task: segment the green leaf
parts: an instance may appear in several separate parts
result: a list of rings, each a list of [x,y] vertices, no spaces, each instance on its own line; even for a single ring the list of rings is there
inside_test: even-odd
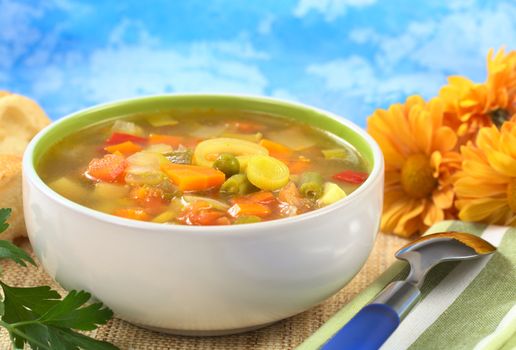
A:
[[[96,340],[89,337],[73,331],[73,329],[84,330],[92,330],[101,324],[105,324],[113,315],[112,311],[98,302],[84,307],[92,295],[82,291],[71,291],[62,301],[59,294],[47,286],[23,288],[9,286],[0,281],[0,285],[4,292],[4,313],[2,320],[9,332],[16,348],[23,348],[26,343],[34,350],[45,350],[49,349],[64,350],[72,349],[99,350],[113,350],[118,348],[106,342]]]
[[[0,233],[4,232],[9,226],[9,225],[6,221],[8,217],[9,217],[11,213],[11,209],[9,208],[0,208]]]
[[[82,291],[79,292],[72,290],[64,299],[49,310],[38,320],[42,323],[65,328],[71,328],[81,330],[91,330],[96,329],[98,325],[105,324],[108,320],[112,318],[113,314],[111,310],[105,307],[100,303],[96,303],[80,308],[92,297],[89,293]]]
[[[53,290],[49,286],[31,287],[12,287],[0,281],[0,284],[4,292],[5,315],[3,316],[4,321],[11,322],[16,322],[20,321],[19,319],[13,320],[9,319],[9,315],[15,315],[19,314],[21,309],[33,311],[38,318],[45,313],[55,305],[60,302],[61,297],[58,292]]]
[[[50,331],[50,345],[52,350],[68,350],[72,349],[74,350],[78,349],[93,350],[116,350],[119,348],[112,344],[102,341],[94,339],[79,333],[73,331],[68,329],[56,328],[52,327]]]
[[[31,257],[26,251],[10,242],[4,240],[0,240],[0,259],[10,259],[22,266],[26,266],[25,261],[35,266],[36,265],[34,261]]]
[[[0,240],[0,259],[4,258],[12,260],[18,264],[26,267],[25,261],[35,265],[34,261],[27,252],[8,241]],[[7,208],[0,208],[0,233],[4,232],[10,225],[6,222],[11,213],[11,209]]]

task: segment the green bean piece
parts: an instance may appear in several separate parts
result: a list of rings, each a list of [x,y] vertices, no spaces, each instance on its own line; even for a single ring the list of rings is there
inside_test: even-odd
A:
[[[307,198],[312,199],[318,199],[323,193],[324,188],[323,186],[324,182],[323,178],[319,173],[315,172],[306,172],[300,175],[299,182],[299,190],[302,195]]]
[[[213,164],[213,167],[221,171],[225,174],[227,178],[239,173],[240,169],[240,164],[238,160],[234,155],[227,153],[222,153],[218,157]]]
[[[333,149],[330,149],[322,150],[323,155],[326,160],[336,159],[339,160],[344,160],[348,157],[348,153],[345,149],[341,148],[337,148]]]
[[[245,224],[261,222],[261,218],[257,216],[251,215],[247,215],[249,216],[241,216],[236,219],[233,223],[234,224]]]
[[[220,191],[226,194],[236,195],[234,194],[243,195],[252,192],[257,189],[248,181],[246,174],[237,174],[228,178],[221,186]]]

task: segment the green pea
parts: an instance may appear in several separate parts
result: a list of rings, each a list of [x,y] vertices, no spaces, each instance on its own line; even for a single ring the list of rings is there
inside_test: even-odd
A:
[[[251,215],[247,215],[249,216],[241,216],[236,219],[233,223],[234,224],[245,224],[261,222],[261,218],[257,216]]]
[[[250,183],[245,174],[237,174],[228,178],[221,186],[220,191],[226,194],[236,195],[234,194],[243,195],[255,191],[256,187]]]
[[[240,164],[238,160],[234,155],[227,153],[221,153],[218,157],[213,164],[213,167],[223,172],[227,177],[231,177],[231,176],[239,173],[240,169]]]
[[[312,199],[318,199],[323,193],[324,189],[323,185],[324,181],[322,176],[316,172],[305,172],[300,176],[299,181],[299,190],[302,195],[307,198]]]

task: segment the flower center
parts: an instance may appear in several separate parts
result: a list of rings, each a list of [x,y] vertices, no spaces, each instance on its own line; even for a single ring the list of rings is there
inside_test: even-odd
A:
[[[500,108],[490,112],[491,119],[494,125],[495,124],[498,128],[502,128],[501,127],[505,121],[509,120],[509,116],[510,117],[509,113],[506,109]]]
[[[512,178],[509,182],[507,189],[507,196],[508,204],[511,209],[515,214],[516,212],[516,178]]]
[[[414,198],[421,198],[428,197],[437,186],[437,179],[433,177],[433,170],[430,164],[428,157],[422,154],[416,154],[407,158],[401,169],[401,183],[404,190],[407,194]]]

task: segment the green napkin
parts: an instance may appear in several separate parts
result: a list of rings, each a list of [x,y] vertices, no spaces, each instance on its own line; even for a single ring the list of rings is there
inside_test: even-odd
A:
[[[497,252],[491,256],[476,260],[460,262],[449,262],[440,264],[428,274],[422,289],[423,299],[402,322],[396,331],[380,349],[384,350],[423,349],[501,349],[505,350],[516,349],[516,228],[466,223],[458,221],[443,221],[428,229],[427,234],[449,230],[467,232],[480,236],[498,248]],[[301,345],[296,350],[308,350],[317,349],[329,339],[382,289],[391,281],[405,278],[408,272],[408,264],[402,261],[397,261],[374,282],[360,294],[347,304]]]

